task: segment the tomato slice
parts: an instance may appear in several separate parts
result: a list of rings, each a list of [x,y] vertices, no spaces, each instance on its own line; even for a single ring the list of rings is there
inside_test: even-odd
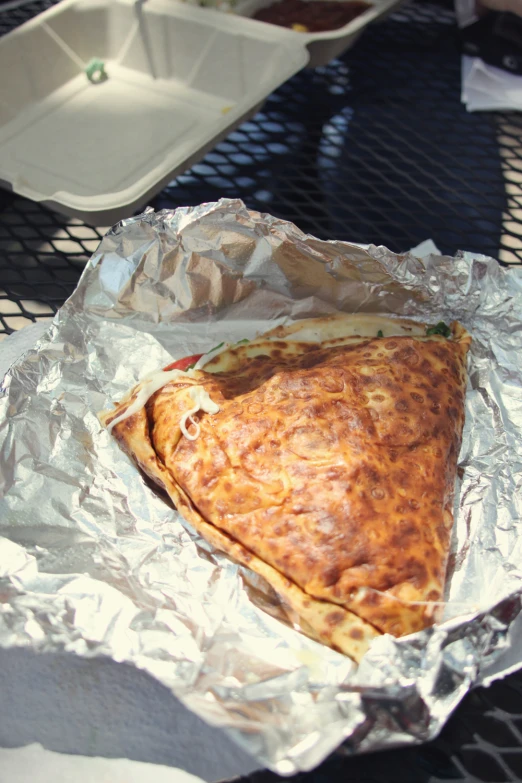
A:
[[[197,354],[195,355],[189,356],[176,361],[162,369],[166,372],[168,371],[175,370],[185,371],[198,361],[204,354]]]

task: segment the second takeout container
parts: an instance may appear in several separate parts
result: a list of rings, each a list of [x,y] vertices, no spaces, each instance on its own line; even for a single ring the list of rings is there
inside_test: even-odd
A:
[[[308,68],[322,66],[339,56],[354,44],[370,23],[385,16],[402,3],[402,0],[368,0],[369,8],[347,24],[341,28],[325,32],[311,33],[306,33],[288,30],[289,35],[293,36],[306,46],[309,54]],[[237,14],[251,18],[256,12],[273,4],[274,0],[239,0],[235,10]],[[268,23],[256,22],[262,26]],[[267,27],[276,27],[269,23]]]
[[[202,13],[202,9],[170,0],[110,0],[65,0],[0,40],[0,70],[10,76],[0,82],[0,183],[19,194],[92,224],[110,224],[130,215],[173,178],[203,157],[217,142],[257,110],[269,94],[308,62],[307,50],[288,31],[219,12]],[[102,83],[91,83],[83,69],[95,58],[103,61],[108,78]]]

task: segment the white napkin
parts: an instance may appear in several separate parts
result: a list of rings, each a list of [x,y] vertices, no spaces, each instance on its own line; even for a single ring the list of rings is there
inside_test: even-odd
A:
[[[180,770],[162,766],[129,761],[125,759],[108,759],[60,754],[45,750],[41,745],[33,744],[23,748],[11,749],[0,749],[0,783],[43,783],[122,783],[180,783],[202,783],[201,779]]]
[[[409,251],[412,255],[418,258],[423,258],[431,254],[440,255],[440,251],[432,239],[427,239],[420,243]]]
[[[461,99],[468,111],[522,110],[522,76],[515,75],[484,63],[479,57],[462,56],[462,82]]]

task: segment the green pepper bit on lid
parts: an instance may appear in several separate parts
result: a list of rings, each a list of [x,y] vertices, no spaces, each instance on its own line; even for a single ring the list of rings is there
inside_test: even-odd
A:
[[[92,58],[85,67],[85,72],[89,80],[90,81],[95,84],[103,82],[108,79],[108,75],[106,71],[104,62],[98,58]]]

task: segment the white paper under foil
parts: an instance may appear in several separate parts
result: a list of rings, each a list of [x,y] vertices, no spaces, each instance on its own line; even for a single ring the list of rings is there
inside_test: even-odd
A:
[[[382,247],[361,248],[342,242],[323,242],[276,218],[248,211],[240,201],[222,200],[218,203],[142,215],[111,229],[88,264],[76,291],[57,315],[47,335],[13,367],[4,381],[0,403],[0,644],[44,651],[70,651],[89,657],[103,655],[144,668],[207,722],[221,727],[262,764],[282,774],[313,768],[345,739],[345,750],[357,752],[427,740],[435,735],[469,688],[522,666],[522,566],[522,270],[501,268],[493,259],[462,254],[456,257],[396,255]],[[459,319],[472,335],[466,417],[455,506],[456,516],[444,619],[438,626],[399,640],[386,636],[376,640],[360,666],[295,631],[272,590],[261,580],[211,548],[142,477],[98,421],[96,413],[114,402],[145,374],[185,355],[208,350],[221,341],[249,338],[282,320],[322,315],[340,310],[404,315],[430,321]]]

